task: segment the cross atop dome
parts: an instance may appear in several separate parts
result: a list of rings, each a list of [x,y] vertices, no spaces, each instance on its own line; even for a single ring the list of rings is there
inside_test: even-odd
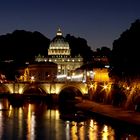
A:
[[[60,28],[61,27],[59,27],[56,34],[58,36],[62,36],[62,32]]]

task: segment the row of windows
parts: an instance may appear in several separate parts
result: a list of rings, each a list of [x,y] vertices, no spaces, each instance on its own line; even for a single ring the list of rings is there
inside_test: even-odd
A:
[[[67,45],[63,45],[62,47],[62,44],[60,48],[60,44],[58,47],[58,45],[54,46],[53,44],[53,46],[51,45],[49,49],[57,49],[55,50],[60,49],[68,49],[69,51],[69,46]]]
[[[49,52],[48,55],[70,55],[70,52],[64,52],[66,53],[62,52],[64,53],[60,52]]]
[[[66,52],[70,52],[70,50],[68,49],[49,49],[48,52],[64,52],[62,53]]]
[[[60,63],[60,61],[65,62],[81,62],[83,60],[79,59],[75,59],[77,60],[71,59],[73,60],[69,59],[67,59],[63,60],[65,59],[60,60],[59,58],[59,60],[55,59],[49,59],[49,63],[50,62],[56,61],[55,62],[59,61]]]

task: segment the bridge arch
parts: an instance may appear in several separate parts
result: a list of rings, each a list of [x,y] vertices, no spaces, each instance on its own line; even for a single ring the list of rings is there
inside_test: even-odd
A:
[[[75,83],[69,83],[67,84],[62,85],[64,86],[59,87],[59,92],[58,93],[59,95],[62,91],[63,90],[67,88],[72,89],[77,89],[77,91],[79,91],[83,96],[85,93],[85,87],[84,86],[86,85],[81,84],[77,83],[79,84]]]
[[[5,93],[10,93],[10,89],[5,85],[4,84],[0,84],[0,94]]]
[[[30,86],[26,86],[23,90],[23,94],[37,95],[45,95],[46,93],[44,89],[40,86],[34,85],[28,85]]]
[[[69,100],[74,101],[76,99],[81,99],[83,96],[82,92],[79,90],[80,89],[74,86],[70,85],[71,86],[64,86],[59,93],[59,101],[62,102],[67,101],[71,101]]]

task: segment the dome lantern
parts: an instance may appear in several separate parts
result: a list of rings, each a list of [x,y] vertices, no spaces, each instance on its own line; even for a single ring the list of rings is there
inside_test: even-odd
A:
[[[56,34],[58,36],[62,36],[62,33],[60,28],[58,28],[58,30]]]

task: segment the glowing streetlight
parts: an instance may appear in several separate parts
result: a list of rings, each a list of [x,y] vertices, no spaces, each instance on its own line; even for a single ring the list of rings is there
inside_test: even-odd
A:
[[[34,82],[35,80],[34,76],[31,76],[31,82]]]

